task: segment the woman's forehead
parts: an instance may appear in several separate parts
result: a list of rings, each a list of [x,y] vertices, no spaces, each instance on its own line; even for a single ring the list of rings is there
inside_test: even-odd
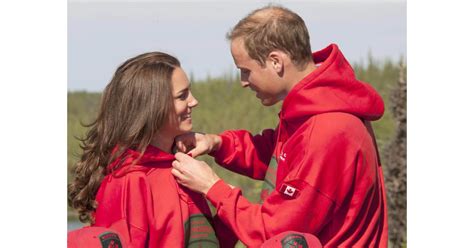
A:
[[[189,88],[189,81],[185,72],[180,67],[176,67],[173,72],[172,77],[172,82],[174,91],[177,92],[181,91],[185,89]]]

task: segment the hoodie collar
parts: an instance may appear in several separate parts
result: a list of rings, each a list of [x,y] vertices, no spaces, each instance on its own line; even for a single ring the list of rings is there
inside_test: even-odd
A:
[[[283,122],[295,122],[299,123],[314,115],[331,112],[343,112],[352,114],[366,120],[377,120],[383,115],[384,109],[384,104],[381,97],[372,86],[356,79],[352,68],[343,55],[336,44],[332,44],[317,52],[313,53],[313,62],[321,65],[295,85],[284,100],[283,103],[280,117]]]
[[[145,150],[143,154],[136,150],[131,148],[126,149],[126,151],[108,166],[109,169],[118,168],[111,173],[116,177],[122,176],[129,172],[136,171],[148,171],[153,168],[172,168],[171,162],[175,159],[174,155],[163,151],[153,145],[149,145]]]

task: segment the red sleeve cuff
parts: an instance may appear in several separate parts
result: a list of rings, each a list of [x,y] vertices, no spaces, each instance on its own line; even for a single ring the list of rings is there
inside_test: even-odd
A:
[[[230,146],[233,146],[232,141],[227,135],[220,134],[221,142],[220,148],[217,150],[213,152],[209,153],[209,155],[214,157],[216,161],[223,161],[225,157],[226,156]]]
[[[221,199],[225,198],[231,194],[232,188],[225,182],[221,179],[215,183],[209,190],[206,195],[206,198],[212,203],[214,207],[218,208],[218,204],[221,200]]]

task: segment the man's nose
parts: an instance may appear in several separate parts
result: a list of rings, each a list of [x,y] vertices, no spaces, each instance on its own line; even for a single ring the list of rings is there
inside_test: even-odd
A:
[[[244,88],[249,86],[249,82],[247,81],[241,80],[241,86],[244,87]]]

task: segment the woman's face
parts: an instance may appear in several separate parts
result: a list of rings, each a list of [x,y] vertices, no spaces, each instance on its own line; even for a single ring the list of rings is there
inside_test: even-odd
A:
[[[188,79],[184,71],[180,67],[176,67],[173,72],[172,77],[172,92],[174,103],[175,114],[171,115],[172,120],[167,122],[167,127],[163,128],[163,130],[169,132],[168,134],[175,136],[188,132],[192,130],[192,120],[191,116],[192,108],[197,107],[198,102],[193,96],[190,89],[190,84]]]

